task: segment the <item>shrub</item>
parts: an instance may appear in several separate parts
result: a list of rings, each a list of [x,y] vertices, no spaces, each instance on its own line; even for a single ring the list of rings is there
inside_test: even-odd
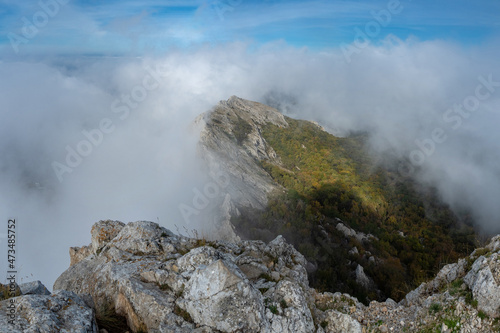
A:
[[[429,313],[434,314],[442,310],[442,306],[438,303],[432,303],[429,308]]]

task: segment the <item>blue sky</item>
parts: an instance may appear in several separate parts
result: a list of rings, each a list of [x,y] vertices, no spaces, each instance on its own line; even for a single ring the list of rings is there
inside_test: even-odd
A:
[[[240,0],[210,0],[162,1],[156,0],[134,1],[61,0],[54,6],[57,0],[27,1],[0,0],[0,54],[4,56],[12,55],[53,54],[127,54],[164,53],[171,49],[187,48],[238,41],[260,45],[275,41],[284,41],[291,46],[316,50],[339,49],[342,44],[352,44],[356,36],[356,27],[363,31],[370,26],[374,29],[368,40],[375,45],[389,35],[403,40],[414,38],[421,41],[440,39],[466,45],[477,44],[497,38],[500,33],[500,1],[486,0],[474,1],[454,0],[432,1],[365,1],[340,1],[262,0],[258,1]],[[391,13],[391,17],[383,16],[387,24],[376,26],[374,13]],[[22,28],[34,23],[38,26],[38,31],[28,30],[29,35]],[[48,4],[44,11],[40,3]]]

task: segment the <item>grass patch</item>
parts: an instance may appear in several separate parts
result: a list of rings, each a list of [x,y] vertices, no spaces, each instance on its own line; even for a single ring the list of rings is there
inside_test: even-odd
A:
[[[491,252],[488,249],[484,248],[480,248],[476,250],[474,255],[477,259],[478,258],[481,256],[489,256],[487,255]]]
[[[443,320],[447,327],[453,332],[457,332],[459,329],[459,319],[457,318],[446,318]]]
[[[477,308],[478,304],[477,300],[473,299],[473,295],[471,291],[470,291],[466,294],[465,299],[466,303],[474,307],[475,308]]]
[[[442,310],[442,306],[438,303],[432,303],[429,308],[429,313],[432,314],[436,314],[436,313],[441,311]]]
[[[487,318],[488,318],[488,316],[484,311],[480,310],[478,313],[478,317],[482,319],[483,320]]]
[[[449,294],[453,296],[458,294],[462,291],[463,279],[458,279],[449,284],[449,288],[448,286]]]

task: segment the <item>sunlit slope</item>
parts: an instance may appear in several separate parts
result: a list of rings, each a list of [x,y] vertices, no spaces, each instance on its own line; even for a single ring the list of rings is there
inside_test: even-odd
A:
[[[338,138],[326,132],[316,124],[286,117],[289,126],[285,128],[269,124],[262,127],[262,135],[281,159],[281,163],[261,161],[261,165],[275,181],[287,189],[286,193],[277,193],[270,198],[267,209],[263,212],[247,212],[234,221],[239,231],[247,237],[267,240],[277,234],[282,234],[310,259],[317,268],[310,278],[315,287],[335,291],[339,290],[352,293],[361,298],[374,299],[388,297],[398,299],[421,282],[433,276],[444,263],[453,262],[474,248],[475,236],[466,215],[458,216],[439,200],[433,189],[416,184],[412,179],[404,178],[389,169],[378,166],[365,148],[367,137],[362,135],[345,138]],[[335,228],[338,221],[334,218],[339,218],[355,230],[373,234],[376,238],[369,242],[359,242],[354,239],[348,240]],[[375,282],[380,292],[360,287],[351,281],[352,270],[359,263]],[[348,253],[355,246],[359,253]],[[368,260],[373,254],[377,259]]]

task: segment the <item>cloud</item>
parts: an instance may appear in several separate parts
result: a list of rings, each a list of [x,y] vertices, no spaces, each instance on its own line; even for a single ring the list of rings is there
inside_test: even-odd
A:
[[[443,143],[434,143],[434,151],[415,167],[415,176],[437,187],[442,197],[454,207],[472,209],[477,222],[488,231],[500,232],[500,209],[497,203],[500,193],[499,132],[496,127],[500,120],[500,87],[494,86],[494,91],[455,129],[442,118],[446,111],[474,94],[481,77],[500,81],[496,41],[468,49],[442,41],[424,42],[409,40],[397,44],[391,43],[366,47],[348,64],[340,51],[318,53],[292,47],[283,42],[271,43],[258,48],[251,44],[235,43],[186,51],[174,51],[157,58],[60,57],[32,62],[0,62],[0,187],[0,209],[3,220],[17,216],[19,223],[19,258],[24,276],[30,274],[50,285],[69,264],[68,247],[88,244],[90,225],[101,219],[118,219],[126,222],[143,219],[157,221],[171,229],[186,225],[178,209],[181,203],[190,204],[194,188],[202,188],[206,180],[196,155],[196,133],[190,132],[190,124],[195,117],[231,95],[278,105],[289,114],[299,118],[319,121],[335,134],[346,135],[354,131],[368,131],[372,136],[371,145],[377,152],[402,157],[410,164],[410,153],[421,148],[417,143],[433,138],[433,130],[438,127],[445,131],[447,138]],[[68,148],[88,154],[59,180],[53,166],[54,161],[67,165]],[[152,71],[158,71],[158,80],[151,75]],[[101,126],[104,119],[111,121]]]

